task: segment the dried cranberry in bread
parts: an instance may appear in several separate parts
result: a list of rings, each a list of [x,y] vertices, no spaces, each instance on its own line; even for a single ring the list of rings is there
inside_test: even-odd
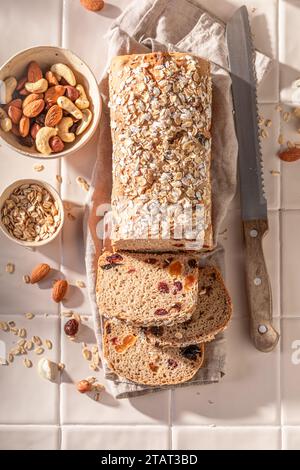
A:
[[[163,325],[169,325],[186,321],[191,317],[195,310],[197,304],[198,284],[198,276],[199,270],[196,259],[190,254],[172,254],[168,253],[162,254],[121,252],[113,253],[106,252],[98,258],[97,301],[100,313],[107,318],[116,318],[130,322],[140,326]]]
[[[215,267],[208,266],[199,269],[198,296],[198,304],[195,312],[189,321],[170,327],[150,327],[146,332],[148,338],[155,344],[164,347],[174,346],[172,347],[187,346],[196,343],[206,342],[214,339],[215,335],[225,329],[231,317],[232,311],[232,303],[220,273]]]
[[[213,248],[211,215],[211,183],[210,176],[211,154],[211,120],[212,86],[209,62],[205,60],[187,53],[154,52],[149,54],[137,54],[114,57],[111,64],[109,80],[110,96],[110,110],[113,151],[113,181],[112,202],[113,220],[112,243],[116,250],[151,251],[181,251],[186,249],[209,250]],[[179,231],[184,222],[190,225],[183,232]],[[185,212],[188,208],[191,213],[187,222]],[[169,218],[169,228],[164,224]]]
[[[139,384],[144,384],[154,386],[159,386],[177,384],[190,380],[196,373],[203,364],[204,356],[204,345],[193,345],[186,348],[159,348],[149,342],[146,338],[141,329],[118,320],[105,321],[104,329],[103,352],[109,366],[116,374]]]

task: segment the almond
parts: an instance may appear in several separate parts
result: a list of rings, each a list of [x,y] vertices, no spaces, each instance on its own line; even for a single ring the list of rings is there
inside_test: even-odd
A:
[[[37,62],[33,61],[28,65],[27,76],[28,82],[35,82],[43,78],[43,74],[41,69]]]
[[[68,287],[68,282],[65,280],[57,280],[54,285],[52,291],[52,297],[54,301],[58,303],[62,301],[64,298],[66,294]]]
[[[14,99],[3,108],[7,111],[8,111],[9,106],[14,106],[20,109],[22,108],[22,100],[18,98],[19,99]]]
[[[35,140],[36,138],[36,136],[38,132],[41,128],[42,126],[37,123],[33,123],[30,130],[31,137]]]
[[[284,161],[287,162],[292,162],[296,161],[300,159],[300,148],[294,147],[292,147],[279,153],[279,158]]]
[[[63,116],[63,111],[59,106],[55,104],[49,109],[46,115],[45,121],[45,125],[49,127],[55,127],[61,120]]]
[[[16,90],[19,91],[25,87],[25,83],[27,82],[27,77],[25,76],[20,79],[19,80],[17,84]]]
[[[23,113],[25,116],[30,118],[38,116],[43,110],[45,105],[45,103],[43,99],[39,99],[33,101],[24,107],[23,112]]]
[[[30,276],[30,280],[31,284],[37,283],[47,276],[50,270],[50,266],[49,265],[45,263],[40,263],[42,264],[38,264],[32,271]]]
[[[50,86],[54,86],[59,84],[59,83],[55,75],[52,71],[47,71],[45,77],[47,80]]]
[[[20,120],[22,116],[22,111],[21,109],[16,107],[17,106],[11,106],[11,104],[8,108],[8,114],[10,118],[14,124],[19,124]]]
[[[30,127],[30,120],[28,117],[24,116],[22,116],[20,121],[19,124],[19,128],[20,134],[22,137],[26,137],[29,133]]]
[[[61,85],[57,85],[52,87],[51,87],[46,91],[45,95],[45,99],[46,103],[52,106],[52,105],[56,104],[57,100],[59,97],[64,95],[65,91],[65,87]]]
[[[23,106],[23,108],[33,101],[37,100],[38,99],[42,99],[44,95],[41,93],[30,93],[23,101],[22,108]]]
[[[75,100],[79,98],[80,94],[80,92],[74,87],[70,85],[66,85],[68,86],[65,86],[65,96],[67,96],[70,100],[74,102]]]
[[[94,11],[99,11],[103,8],[104,4],[104,1],[102,0],[80,0],[81,5],[87,9],[87,10]]]

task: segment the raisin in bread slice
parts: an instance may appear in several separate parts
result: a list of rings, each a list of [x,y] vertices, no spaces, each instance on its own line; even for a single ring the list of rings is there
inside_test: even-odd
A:
[[[195,312],[189,321],[172,327],[154,326],[147,329],[146,334],[150,341],[157,345],[164,347],[171,346],[175,347],[186,346],[196,343],[207,342],[213,340],[216,334],[225,329],[231,317],[232,311],[232,303],[220,273],[215,267],[208,266],[200,269],[198,286],[198,304]]]
[[[141,329],[124,322],[115,319],[105,321],[104,326],[103,352],[109,366],[115,373],[122,377],[139,384],[143,384],[153,386],[157,386],[177,384],[190,380],[196,373],[202,365],[204,360],[204,345],[194,345],[187,348],[159,348],[149,342]]]
[[[195,311],[197,303],[199,270],[196,259],[189,254],[156,254],[123,252],[113,253],[106,252],[99,257],[98,268],[97,291],[97,301],[100,313],[107,318],[116,318],[127,321],[139,326],[166,325],[187,321]]]

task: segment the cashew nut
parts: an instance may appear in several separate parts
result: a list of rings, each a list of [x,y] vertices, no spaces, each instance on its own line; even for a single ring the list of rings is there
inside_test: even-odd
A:
[[[17,86],[17,81],[15,77],[9,77],[1,84],[1,88],[3,87],[4,92],[2,93],[1,94],[1,104],[6,104],[10,102],[13,98],[13,94]]]
[[[63,109],[73,116],[74,116],[75,119],[82,119],[82,113],[75,105],[70,99],[64,96],[60,96],[57,100],[57,104]]]
[[[76,130],[76,135],[79,135],[83,133],[87,128],[91,122],[93,116],[92,112],[88,109],[84,109],[82,112],[83,116],[82,120]]]
[[[69,85],[74,86],[76,85],[76,79],[74,74],[72,70],[66,65],[61,63],[58,63],[51,66],[51,72],[55,73],[58,77],[60,77],[64,78]]]
[[[59,136],[63,142],[69,143],[74,141],[75,139],[75,134],[71,132],[69,132],[70,127],[73,125],[73,119],[70,117],[63,117],[59,124],[56,127]]]
[[[90,104],[88,100],[83,86],[79,84],[79,85],[76,86],[76,89],[79,91],[80,95],[78,98],[77,100],[76,98],[75,104],[80,110],[88,108]]]
[[[57,129],[56,129],[52,127],[46,127],[43,127],[37,132],[36,137],[36,147],[39,152],[46,155],[50,154],[52,151],[51,146],[50,148],[49,142],[50,138],[57,135]]]
[[[42,78],[41,79],[35,82],[29,82],[25,83],[25,88],[28,92],[33,93],[44,93],[48,88],[48,82],[46,79]]]
[[[9,132],[12,128],[12,122],[3,108],[0,108],[0,125],[1,129],[5,132]]]

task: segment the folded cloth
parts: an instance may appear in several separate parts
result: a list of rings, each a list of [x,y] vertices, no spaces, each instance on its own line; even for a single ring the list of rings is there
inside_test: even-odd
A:
[[[219,228],[236,190],[237,142],[234,127],[230,77],[228,71],[227,47],[225,36],[225,24],[205,11],[196,0],[135,0],[115,22],[109,32],[108,67],[113,56],[134,53],[146,53],[160,50],[189,52],[210,60],[212,67],[213,97],[212,122],[212,195],[214,238],[217,248],[211,253],[203,255],[203,263],[215,264],[223,271],[223,249],[217,244]],[[97,260],[102,248],[101,233],[104,213],[110,210],[110,203],[112,180],[112,148],[110,130],[108,103],[109,99],[107,68],[99,84],[103,102],[97,157],[93,173],[91,187],[84,221],[86,245],[86,263],[89,292],[94,316],[95,328],[99,351],[102,351],[101,319],[96,304],[95,287]],[[178,386],[218,382],[225,372],[226,347],[224,335],[220,334],[213,342],[206,345],[204,365],[190,381]],[[136,384],[114,374],[108,367],[103,357],[101,357],[110,392],[117,398],[124,398],[158,391],[169,387],[152,387]],[[256,52],[256,69],[258,81],[262,80],[270,65],[270,59]]]

